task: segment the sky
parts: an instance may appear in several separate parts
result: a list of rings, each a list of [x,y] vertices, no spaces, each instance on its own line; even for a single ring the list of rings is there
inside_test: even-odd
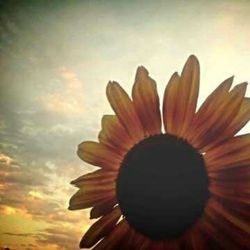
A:
[[[89,210],[68,211],[68,201],[76,189],[70,185],[70,181],[85,173],[92,171],[94,168],[78,159],[76,152],[77,145],[86,140],[96,140],[101,126],[101,116],[113,113],[105,96],[105,89],[109,80],[116,80],[130,95],[136,69],[140,65],[145,66],[156,81],[161,101],[164,89],[172,73],[176,71],[180,72],[188,56],[194,54],[199,58],[201,70],[201,81],[199,103],[223,80],[234,75],[234,84],[250,80],[249,68],[250,64],[250,28],[250,4],[249,0],[191,1],[178,0],[174,1],[61,1],[57,0],[17,1],[0,1],[0,249],[9,248],[15,250],[77,250],[82,235],[92,223],[88,216]],[[249,124],[244,127],[240,133],[250,132]],[[246,96],[250,96],[249,88]]]

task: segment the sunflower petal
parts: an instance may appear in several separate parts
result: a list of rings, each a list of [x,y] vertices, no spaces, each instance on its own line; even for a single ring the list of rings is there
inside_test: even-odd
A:
[[[118,119],[116,115],[104,115],[102,119],[102,129],[100,133],[99,134],[98,138],[100,142],[116,150],[118,153],[123,154],[127,152],[131,147],[133,145],[133,141],[130,137],[125,129],[121,124]]]
[[[223,217],[228,221],[238,228],[247,233],[249,233],[249,237],[250,235],[250,224],[246,223],[245,221],[238,218],[233,215],[226,210],[224,208],[219,202],[214,199],[213,200],[210,204],[211,208]]]
[[[95,206],[91,209],[90,214],[90,219],[95,219],[107,214],[112,211],[113,208],[116,203],[117,205],[117,201],[116,198],[115,198],[108,200],[102,203],[101,205]]]
[[[232,189],[227,189],[224,187],[214,182],[211,182],[209,186],[209,190],[211,194],[218,197],[226,200],[227,201],[241,204],[245,204],[250,205],[250,198],[249,193],[246,192],[242,193],[243,192],[239,193],[236,190]]]
[[[110,192],[114,190],[115,190],[115,182],[113,181],[101,182],[97,181],[97,182],[88,183],[81,187],[80,191],[82,195],[86,195],[87,196],[92,194],[99,195],[104,192]]]
[[[250,214],[249,205],[226,200],[220,197],[214,197],[227,211],[243,221],[244,221],[250,225]]]
[[[128,234],[129,239],[127,240],[127,244],[128,248],[124,248],[127,249],[141,250],[152,249],[150,248],[152,241],[152,240],[145,236],[139,233],[135,230],[132,228],[130,228],[129,231],[129,236]]]
[[[90,184],[94,185],[103,184],[107,183],[112,182],[116,179],[117,176],[117,172],[113,171],[108,171],[101,169],[95,171],[81,176],[71,182],[72,185],[76,185],[75,186],[80,188]]]
[[[83,248],[89,248],[93,246],[102,238],[111,232],[116,226],[116,224],[119,219],[121,215],[121,212],[118,206],[117,206],[108,214],[104,216],[92,225],[83,237],[80,243],[80,247]]]
[[[165,249],[178,250],[182,249],[179,245],[178,240],[172,240],[170,241],[166,241],[164,244],[164,248],[162,249]]]
[[[150,244],[148,249],[160,250],[164,250],[165,249],[165,245],[163,241],[161,241],[155,242],[157,241],[152,241],[151,244]],[[169,249],[171,249],[175,250],[175,248],[170,248],[169,246]],[[177,249],[179,250],[179,248]]]
[[[142,67],[138,67],[136,74],[135,81],[132,91],[132,95],[135,108],[143,126],[146,135],[153,135],[161,133],[161,116],[159,106],[159,99],[156,85],[155,81],[148,76],[148,72],[145,68],[141,66]]]
[[[145,237],[144,238],[144,239],[140,241],[140,243],[137,242],[136,247],[134,249],[142,250],[146,250],[153,249],[152,246],[152,241],[149,239]]]
[[[221,171],[212,171],[208,172],[208,175],[209,179],[217,181],[223,183],[237,183],[248,182],[250,179],[250,165],[248,166],[238,167],[226,169],[222,169]]]
[[[181,136],[186,137],[187,131],[190,127],[193,120],[196,109],[197,102],[198,98],[199,88],[199,84],[200,72],[198,59],[193,55],[191,55],[184,66],[180,79],[179,89],[178,87],[179,96],[178,100],[176,104],[176,111],[177,119],[180,125],[177,133]]]
[[[189,231],[186,238],[186,245],[188,245],[190,249],[195,250],[201,250],[199,249],[205,250],[209,250],[209,247],[207,243],[207,240],[200,230],[195,226],[189,230]]]
[[[119,249],[124,250],[143,250],[150,249],[149,247],[149,243],[151,243],[151,240],[150,240],[144,236],[136,232],[135,231],[134,229],[130,227],[128,230],[128,231],[125,238],[119,243]]]
[[[211,162],[217,159],[221,159],[221,158],[230,154],[240,152],[245,150],[243,149],[250,147],[250,134],[243,134],[245,135],[241,135],[233,137],[230,139],[211,149],[206,152],[206,158]]]
[[[232,240],[239,249],[247,249],[248,246],[250,246],[250,232],[249,225],[247,225],[242,221],[241,221],[228,213],[222,208],[220,204],[213,199],[210,203],[208,209],[206,210],[206,214],[207,216],[214,225],[219,229],[220,233],[225,235],[227,240],[227,241]]]
[[[216,140],[207,145],[204,149],[206,151],[216,146],[222,141],[224,141],[232,137],[244,126],[245,126],[250,119],[250,98],[244,98],[242,102],[241,106],[237,114],[232,120],[221,134],[219,140]]]
[[[122,157],[114,151],[108,147],[103,144],[90,141],[86,141],[80,144],[79,144],[77,153],[80,158],[86,162],[96,166],[98,166],[104,169],[111,170],[116,170],[119,168]]]
[[[177,102],[178,94],[178,86],[180,79],[180,78],[177,72],[175,72],[170,79],[167,85],[164,93],[163,108],[163,119],[165,131],[168,133],[176,135],[177,133],[178,123],[176,119],[175,110],[176,106],[175,103]]]
[[[114,111],[119,119],[119,120],[126,130],[130,136],[136,142],[137,142],[144,138],[144,133],[143,128],[139,119],[136,112],[134,105],[131,100],[127,94],[121,87],[118,83],[114,82],[109,82],[107,86],[106,93],[108,99]]]
[[[197,127],[197,123],[199,125],[207,120],[208,117],[213,113],[214,107],[215,105],[215,107],[226,98],[231,87],[233,82],[233,78],[235,77],[230,77],[221,83],[207,98],[198,110],[196,115],[195,116],[195,124]]]
[[[180,79],[177,73],[172,76],[167,87],[166,88],[164,96],[163,111],[164,124],[166,132],[181,136],[185,138],[193,120],[196,108],[198,96],[199,88],[199,62],[195,56],[191,55],[184,66]]]
[[[234,137],[224,143],[223,143],[209,151],[205,154],[205,159],[206,165],[209,170],[209,172],[213,171],[224,170],[232,168],[236,168],[250,165],[250,134],[247,134],[235,137]]]
[[[211,222],[211,218],[207,215],[206,216],[203,220],[200,221],[200,231],[206,236],[207,240],[207,245],[209,250],[222,250],[226,249],[235,250],[241,250],[237,245],[236,243],[232,241],[233,240],[226,236],[222,230],[219,230],[215,222]]]
[[[82,188],[77,191],[71,198],[69,204],[69,209],[72,210],[83,209],[91,207],[98,206],[111,199],[114,199],[116,196],[114,185],[110,185],[112,186],[106,186],[102,188],[99,188],[95,190],[94,188],[86,189]]]
[[[197,130],[199,130],[199,128],[202,128],[203,124],[206,123],[209,118],[214,112],[214,107],[216,107],[225,100],[231,87],[233,81],[233,77],[230,77],[221,83],[207,98],[201,106],[195,115],[194,118],[192,126],[187,135],[187,139],[189,139],[193,145],[195,145],[198,149],[199,143],[199,141],[195,140],[194,137],[197,133]]]
[[[121,242],[125,237],[129,231],[129,226],[125,219],[124,219],[118,223],[111,233],[96,245],[93,249],[96,250],[111,250],[120,249],[119,245],[120,245]]]
[[[226,134],[228,134],[231,136],[237,133],[250,119],[250,98],[244,98],[242,102],[242,104],[238,113],[231,123],[230,124],[226,131]]]
[[[210,179],[210,185],[211,187],[215,186],[214,187],[219,189],[224,190],[229,193],[235,194],[239,193],[238,197],[247,197],[247,195],[250,201],[250,182],[248,181],[243,181],[239,183],[237,182],[228,182],[216,181],[212,179]]]
[[[194,133],[192,137],[188,136],[192,145],[201,150],[206,151],[211,143],[213,144],[226,139],[228,135],[225,135],[224,132],[228,125],[237,114],[242,104],[243,99],[246,91],[247,83],[241,83],[243,84],[236,85],[233,90],[228,93],[217,105],[213,105],[213,108],[211,108],[210,116],[205,120],[201,113],[199,118],[197,112],[196,123],[192,125],[194,125],[193,132]]]

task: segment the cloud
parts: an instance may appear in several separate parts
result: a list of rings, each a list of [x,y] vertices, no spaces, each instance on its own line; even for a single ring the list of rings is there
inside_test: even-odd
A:
[[[84,97],[83,99],[84,90],[83,83],[80,81],[75,73],[65,67],[60,68],[58,73],[59,75],[58,88],[53,92],[39,97],[41,103],[45,108],[49,112],[57,113],[66,115],[73,116],[81,114],[85,111],[84,104]]]
[[[17,213],[17,209],[14,208],[10,206],[1,205],[0,203],[0,214],[6,215],[10,215],[15,214]]]
[[[10,157],[6,155],[0,153],[0,164],[3,163],[1,164],[9,165],[14,163],[14,160]]]
[[[32,236],[32,237],[36,235],[32,233],[14,233],[8,232],[4,232],[1,234],[12,236],[24,237],[28,237]]]
[[[79,240],[81,237],[81,233],[75,229],[75,227],[64,226],[60,225],[61,226],[57,225],[49,228],[45,230],[37,236],[37,238],[36,242],[40,245],[46,245],[50,244],[56,246],[56,249],[65,250],[71,249],[74,250],[79,249]]]
[[[0,217],[20,216],[23,223],[43,222],[42,230],[40,229],[36,232],[27,232],[28,228],[24,228],[20,231],[3,231],[3,227],[0,231],[0,237],[20,237],[21,244],[26,238],[30,242],[32,241],[38,247],[30,246],[26,246],[20,249],[36,249],[40,250],[66,249],[77,249],[79,240],[81,236],[87,229],[91,223],[88,217],[88,211],[82,211],[72,212],[67,209],[69,199],[75,190],[69,183],[69,182],[81,173],[81,170],[71,166],[62,161],[59,169],[56,162],[47,161],[41,169],[35,161],[30,165],[20,165],[18,161],[13,157],[2,153],[0,159]],[[19,249],[17,242],[16,245],[12,245],[15,249]],[[78,219],[81,217],[81,221]]]

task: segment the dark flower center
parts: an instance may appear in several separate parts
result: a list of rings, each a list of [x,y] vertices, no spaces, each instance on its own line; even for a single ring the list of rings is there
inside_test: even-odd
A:
[[[149,137],[138,143],[128,152],[123,161],[117,179],[116,190],[119,205],[123,214],[132,228],[154,240],[167,239],[171,239],[179,237],[189,228],[193,225],[202,214],[207,200],[209,196],[208,187],[208,179],[202,155],[196,150],[186,141],[169,134],[162,134]]]

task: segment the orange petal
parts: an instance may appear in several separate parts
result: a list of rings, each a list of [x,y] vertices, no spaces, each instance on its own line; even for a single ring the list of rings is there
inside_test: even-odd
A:
[[[199,146],[199,141],[195,140],[194,139],[194,135],[195,136],[199,127],[202,127],[204,123],[206,123],[209,118],[214,112],[214,107],[216,107],[225,100],[231,87],[233,81],[233,77],[230,77],[221,83],[207,98],[201,106],[195,115],[193,120],[192,129],[190,129],[187,135],[187,137],[192,143],[194,145],[197,147]]]
[[[249,196],[249,201],[250,199],[250,182],[248,181],[235,182],[231,181],[228,182],[218,181],[211,179],[210,180],[210,186],[214,186],[214,187],[219,189],[221,190],[225,190],[230,193],[236,194],[239,193],[239,197],[245,197]]]
[[[172,76],[167,87],[165,91],[164,97],[163,110],[164,124],[166,132],[174,134],[186,138],[188,130],[190,129],[194,116],[196,108],[198,96],[199,88],[199,62],[195,56],[191,55],[184,66],[180,79],[177,73]]]
[[[92,225],[83,237],[80,243],[80,247],[83,248],[89,248],[93,246],[102,238],[111,232],[116,226],[116,224],[119,219],[121,215],[121,212],[118,206],[117,206],[108,214],[104,216]]]
[[[71,198],[69,204],[69,209],[72,210],[83,209],[95,206],[98,206],[102,204],[108,200],[116,198],[116,194],[115,190],[114,185],[110,186],[107,186],[100,189],[99,187],[95,191],[94,187],[88,188],[86,189],[82,188],[75,193]]]
[[[242,249],[238,248],[236,244],[226,235],[225,235],[223,231],[218,229],[218,227],[214,221],[212,223],[209,216],[207,216],[199,223],[200,225],[200,230],[207,239],[207,243],[208,249],[225,249],[236,250],[240,250]]]
[[[227,239],[227,241],[232,240],[233,243],[241,249],[246,249],[249,245],[250,247],[250,232],[249,225],[248,225],[242,221],[226,212],[220,204],[213,199],[210,203],[208,208],[206,210],[206,215],[209,219],[216,227],[220,232],[220,233],[225,235]]]
[[[194,135],[191,139],[189,135],[191,144],[202,151],[206,151],[208,148],[210,143],[215,144],[213,143],[221,141],[225,139],[227,135],[223,134],[228,125],[237,114],[241,106],[246,90],[247,83],[241,83],[243,84],[236,85],[234,89],[223,99],[216,106],[214,105],[209,117],[205,121],[203,117],[199,118],[205,122],[200,123],[198,118],[193,130]]]
[[[233,81],[233,77],[230,77],[221,83],[207,98],[201,106],[197,112],[194,119],[194,125],[196,126],[200,125],[199,126],[207,120],[213,112],[215,107],[219,104],[225,100],[226,96],[227,96],[230,89]]]
[[[141,241],[139,245],[137,242],[136,246],[137,247],[133,249],[144,250],[155,249],[153,248],[152,247],[152,241],[149,239],[145,237],[144,240]]]
[[[210,182],[209,189],[209,190],[213,195],[226,200],[227,201],[231,201],[235,203],[243,204],[247,204],[250,205],[250,197],[246,190],[246,192],[243,193],[243,192],[240,193],[233,189],[227,189],[219,184],[214,182]]]
[[[204,149],[206,151],[214,147],[220,143],[222,141],[224,141],[234,136],[242,127],[246,125],[250,118],[250,98],[244,98],[241,105],[239,110],[236,116],[231,121],[230,120],[228,125],[225,129],[221,134],[220,136],[220,140],[216,140],[207,145]]]
[[[245,221],[240,219],[241,218],[236,217],[232,214],[226,210],[224,208],[219,202],[214,199],[213,199],[211,203],[210,204],[210,208],[212,209],[226,220],[232,224],[236,227],[243,231],[247,233],[249,233],[249,237],[250,235],[250,224],[246,223]]]
[[[129,231],[129,226],[125,219],[123,219],[123,220],[119,222],[111,233],[96,245],[93,249],[96,250],[104,250],[119,249],[121,248],[121,244],[120,244],[122,241],[126,236]]]
[[[230,154],[239,152],[244,151],[244,149],[249,147],[250,145],[250,134],[243,134],[245,135],[241,135],[233,137],[230,139],[211,149],[206,152],[205,157],[210,161],[208,162],[212,162],[217,159],[221,158]]]
[[[114,82],[110,82],[107,86],[106,93],[108,99],[114,111],[119,119],[119,120],[130,136],[133,139],[135,143],[139,141],[144,138],[144,131],[140,121],[137,115],[134,105],[131,100],[127,94],[121,87],[118,83]]]
[[[231,139],[208,151],[205,155],[205,161],[209,172],[221,170],[225,169],[224,170],[237,167],[248,166],[250,163],[250,134],[245,134],[247,135],[243,135],[231,138]]]
[[[77,153],[80,158],[90,164],[101,167],[104,169],[111,170],[115,170],[119,169],[121,161],[122,161],[122,157],[113,150],[103,144],[90,141],[85,141],[78,146],[78,150]]]
[[[146,135],[153,135],[161,133],[161,116],[159,106],[159,99],[156,85],[155,81],[148,76],[148,72],[145,68],[141,66],[142,67],[138,67],[136,74],[135,81],[132,91],[132,95],[135,108],[143,126]]]
[[[166,247],[164,242],[162,241],[151,241],[151,243],[147,249],[161,250],[165,250],[166,248],[164,247]],[[168,248],[171,249],[175,250],[175,248]]]
[[[200,72],[198,59],[195,56],[191,55],[184,66],[180,79],[179,89],[178,87],[179,97],[176,101],[176,110],[177,120],[180,125],[178,130],[178,134],[184,138],[190,128],[192,122],[195,114],[198,97],[199,89],[199,84]]]
[[[217,199],[223,207],[229,212],[234,215],[238,218],[244,221],[250,225],[250,214],[249,205],[241,203],[226,200],[220,197],[215,197],[216,201]]]
[[[102,129],[98,137],[100,142],[116,150],[123,155],[124,154],[133,146],[133,141],[130,137],[125,129],[121,124],[118,119],[116,115],[104,115],[102,119]]]
[[[111,198],[113,199],[110,199],[102,203],[101,205],[95,206],[91,209],[90,214],[90,219],[93,219],[98,218],[109,213],[110,212],[111,212],[115,204],[116,206],[117,202],[116,198]]]
[[[129,240],[128,238],[127,243],[129,247],[126,249],[136,249],[141,250],[152,249],[150,248],[152,241],[152,240],[145,236],[139,233],[135,230],[132,228],[130,228],[129,236]]]
[[[163,118],[165,131],[168,133],[176,135],[177,133],[178,123],[176,119],[175,108],[176,110],[176,103],[178,100],[178,86],[180,79],[180,78],[177,72],[175,72],[170,79],[167,85],[164,93],[163,108]]]
[[[76,185],[75,186],[80,188],[85,186],[86,185],[99,185],[106,184],[110,182],[114,182],[114,181],[117,177],[117,172],[113,171],[108,171],[101,169],[95,171],[81,176],[71,182],[72,185]]]
[[[88,183],[81,187],[81,194],[84,195],[88,196],[92,194],[99,195],[102,193],[106,192],[110,192],[114,190],[115,190],[115,185],[116,185],[115,181],[110,180],[105,182],[106,181],[99,182],[99,181]]]
[[[200,230],[195,226],[193,226],[188,232],[185,241],[186,241],[185,244],[190,247],[187,249],[197,250],[201,250],[199,249],[205,250],[209,250],[209,248],[206,237],[202,234],[201,230]]]
[[[215,171],[208,172],[208,175],[209,179],[222,182],[223,183],[233,183],[248,182],[250,179],[250,164],[249,166],[237,167],[235,168],[223,169],[220,171]]]
[[[127,232],[126,236],[119,244],[119,249],[124,250],[142,250],[150,249],[148,244],[146,244],[151,242],[152,241],[145,237],[146,236],[141,237],[141,235],[137,233],[134,229],[130,227]]]
[[[122,240],[122,243],[119,244],[120,249],[123,250],[131,249],[135,249],[134,238],[135,234],[136,234],[135,230],[131,227],[129,227],[128,231],[127,231],[125,239]]]
[[[226,130],[226,134],[232,135],[231,136],[236,134],[250,119],[250,98],[244,98],[242,102],[242,104],[238,113],[231,123],[229,125],[227,129]]]
[[[164,249],[178,250],[182,249],[179,244],[179,241],[177,240],[171,240],[169,241],[165,241],[164,244],[165,249],[164,247]]]

